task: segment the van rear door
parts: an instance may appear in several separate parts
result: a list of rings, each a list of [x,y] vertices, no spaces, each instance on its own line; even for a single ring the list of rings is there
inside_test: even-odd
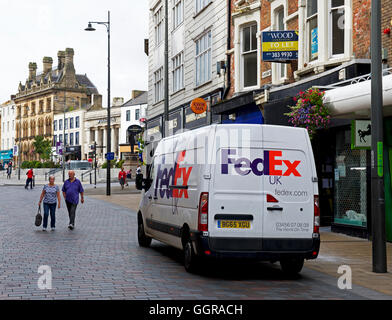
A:
[[[288,128],[269,126],[263,126],[264,146],[264,151],[268,154],[269,170],[268,175],[263,176],[265,193],[266,191],[263,214],[263,238],[311,238],[313,231],[314,209],[314,196],[313,179],[316,175],[311,168],[314,168],[313,157],[309,139],[305,130],[293,128]]]
[[[261,176],[253,174],[251,160],[262,157],[263,151],[261,126],[246,126],[218,126],[216,132],[214,154],[214,164],[212,165],[208,206],[209,235],[213,238],[262,238],[262,233],[263,185],[264,182]],[[257,249],[252,242],[252,247],[241,249]],[[258,168],[262,171],[262,164],[259,163]]]

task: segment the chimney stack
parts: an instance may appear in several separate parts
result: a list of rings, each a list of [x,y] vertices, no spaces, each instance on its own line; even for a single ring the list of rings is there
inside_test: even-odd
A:
[[[93,94],[92,97],[92,106],[96,107],[100,107],[101,109],[102,105],[102,95],[98,94]]]
[[[43,60],[43,72],[45,75],[51,71],[52,69],[53,59],[50,57],[44,57]]]
[[[62,70],[65,64],[65,51],[58,51],[58,55],[57,53],[58,59],[58,66],[57,68],[59,71]]]
[[[132,99],[134,99],[144,93],[144,91],[136,90],[132,90]]]
[[[65,53],[65,66],[64,64],[65,73],[70,74],[68,75],[73,75],[75,74],[75,70],[73,62],[74,52],[75,51],[71,48],[66,48]]]
[[[112,106],[115,107],[120,106],[124,104],[124,98],[122,97],[114,97],[112,102]]]
[[[36,78],[36,76],[37,64],[34,62],[30,62],[29,65],[29,76],[28,80],[32,80]]]

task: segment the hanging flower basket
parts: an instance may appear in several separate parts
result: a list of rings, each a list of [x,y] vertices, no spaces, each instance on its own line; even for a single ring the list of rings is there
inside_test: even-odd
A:
[[[302,90],[294,99],[297,105],[293,106],[289,106],[291,112],[284,114],[289,117],[289,122],[295,127],[307,128],[310,139],[313,139],[317,129],[327,128],[329,125],[331,117],[328,108],[324,106],[323,99],[325,93],[316,88],[311,88],[303,92]]]

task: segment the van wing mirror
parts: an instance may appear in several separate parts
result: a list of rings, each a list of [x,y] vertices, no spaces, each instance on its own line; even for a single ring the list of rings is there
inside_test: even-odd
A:
[[[142,190],[143,188],[143,174],[139,173],[141,174],[136,174],[135,185],[137,190]]]

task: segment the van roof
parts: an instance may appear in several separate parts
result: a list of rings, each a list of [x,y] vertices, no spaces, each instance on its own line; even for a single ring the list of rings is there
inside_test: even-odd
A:
[[[229,128],[238,129],[247,129],[254,128],[269,127],[277,129],[280,129],[287,132],[295,132],[306,131],[306,129],[297,127],[283,126],[276,125],[260,124],[212,124],[212,125],[199,128],[191,130],[187,130],[183,132],[167,137],[164,138],[160,141],[164,141],[171,140],[187,132],[192,132],[192,135],[201,134],[210,130],[215,127],[224,128],[231,129]]]

